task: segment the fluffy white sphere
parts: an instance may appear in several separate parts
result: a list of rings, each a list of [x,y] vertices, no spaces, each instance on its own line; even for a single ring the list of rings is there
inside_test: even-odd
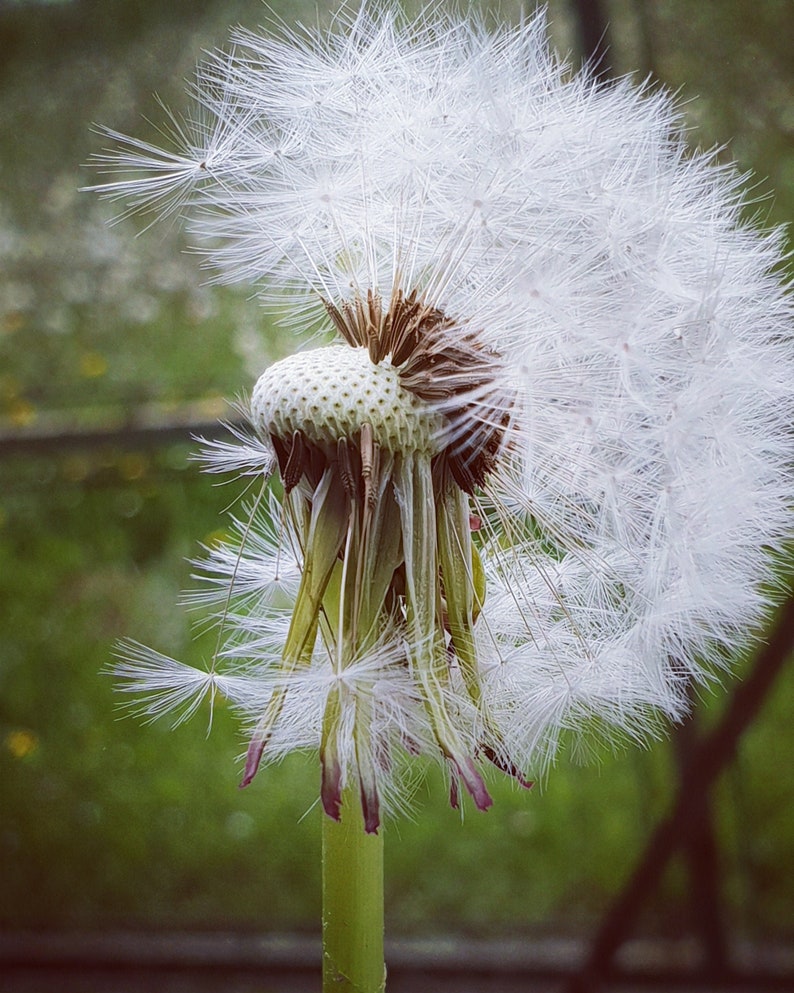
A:
[[[164,210],[183,209],[210,262],[224,280],[255,282],[265,303],[285,304],[310,328],[327,309],[414,292],[500,361],[487,400],[509,419],[499,464],[471,505],[484,522],[479,547],[489,586],[476,628],[484,707],[498,728],[498,747],[522,768],[548,759],[562,731],[598,723],[641,732],[656,712],[680,716],[688,682],[705,678],[747,642],[768,608],[774,553],[791,528],[792,300],[779,278],[782,234],[760,232],[743,220],[740,176],[686,146],[674,102],[662,91],[571,74],[547,46],[543,16],[497,30],[433,9],[416,23],[367,5],[354,15],[340,15],[327,35],[312,31],[283,38],[235,31],[231,50],[201,67],[195,91],[202,108],[189,147],[166,155],[128,139],[101,163],[128,174],[106,185],[104,194]],[[427,741],[421,700],[406,691],[395,726]],[[476,744],[485,720],[466,703],[458,708],[462,737]],[[456,403],[465,392],[465,369],[458,369]],[[471,384],[471,404],[481,400],[483,380]]]

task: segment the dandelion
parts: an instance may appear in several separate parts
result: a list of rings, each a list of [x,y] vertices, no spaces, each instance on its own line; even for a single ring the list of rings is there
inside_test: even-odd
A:
[[[748,640],[768,608],[774,557],[789,528],[792,389],[791,302],[776,273],[782,254],[781,232],[760,233],[743,221],[742,177],[686,146],[677,110],[665,92],[571,74],[548,48],[542,12],[515,28],[494,29],[434,9],[412,23],[380,6],[338,15],[330,31],[284,31],[280,37],[235,31],[229,52],[213,56],[198,72],[195,115],[169,127],[182,145],[164,150],[128,137],[96,162],[114,175],[101,192],[137,209],[184,214],[217,279],[253,283],[263,302],[304,333],[310,345],[265,370],[254,388],[248,412],[252,436],[206,446],[207,469],[244,475],[254,501],[228,544],[209,550],[192,603],[214,609],[220,634],[213,666],[199,674],[136,644],[124,653],[120,674],[151,716],[173,707],[181,720],[205,695],[227,694],[251,724],[243,784],[250,783],[261,763],[305,747],[320,755],[322,804],[331,824],[361,817],[365,852],[389,806],[399,806],[411,757],[436,757],[447,771],[454,806],[467,794],[481,811],[492,803],[481,771],[491,763],[524,786],[553,759],[562,737],[643,737],[685,712],[689,684],[709,681]],[[264,486],[277,466],[282,496]],[[360,988],[381,988],[376,968]]]

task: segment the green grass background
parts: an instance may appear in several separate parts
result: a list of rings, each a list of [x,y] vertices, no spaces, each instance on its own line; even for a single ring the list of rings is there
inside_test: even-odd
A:
[[[107,670],[116,639],[129,636],[185,659],[199,659],[208,646],[194,640],[177,596],[189,583],[188,557],[222,528],[231,491],[199,476],[182,444],[157,450],[71,449],[45,456],[6,456],[0,464],[0,924],[6,928],[209,927],[317,930],[319,918],[319,769],[311,755],[263,771],[248,791],[237,790],[244,741],[222,708],[208,736],[206,712],[178,729],[123,718]],[[88,130],[92,120],[144,135],[143,114],[159,117],[152,90],[176,107],[200,49],[223,43],[228,23],[261,23],[267,15],[254,3],[74,3],[5,5],[0,12],[0,37],[10,54],[0,70],[0,406],[3,432],[125,421],[142,409],[165,419],[188,402],[210,415],[252,384],[258,371],[287,345],[246,294],[207,288],[178,231],[166,225],[135,237],[143,221],[107,225],[113,211],[77,189],[91,179],[79,166],[103,142]],[[389,933],[465,932],[485,936],[590,929],[619,888],[669,799],[675,766],[672,747],[664,742],[647,751],[629,750],[582,767],[565,758],[530,795],[494,776],[495,806],[486,814],[450,811],[440,777],[430,769],[418,785],[414,810],[386,825]],[[608,4],[618,67],[651,65],[673,85],[685,85],[706,142],[736,135],[731,152],[774,182],[779,193],[762,208],[773,220],[791,218],[794,201],[794,73],[785,22],[787,4],[703,3],[694,16],[675,0],[653,4],[653,47],[648,47],[638,9],[627,1]],[[794,938],[794,721],[794,675],[789,665],[714,794],[725,916],[733,934],[756,938]],[[677,934],[688,927],[686,872],[675,866],[637,924],[639,930]],[[570,9],[553,4],[555,37],[570,38]],[[717,717],[725,697],[704,700],[702,722]],[[315,16],[305,2],[288,8]]]

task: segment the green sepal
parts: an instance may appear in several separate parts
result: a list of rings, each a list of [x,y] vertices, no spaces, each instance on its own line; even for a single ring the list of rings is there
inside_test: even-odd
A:
[[[467,495],[456,486],[448,486],[440,496],[437,507],[437,544],[446,605],[446,620],[454,649],[469,696],[479,706],[481,696],[474,631],[475,607],[479,613],[484,593],[484,576],[475,577],[474,549],[471,537],[469,508]],[[476,589],[475,582],[478,577],[482,593]],[[477,556],[477,563],[481,571],[482,567]]]
[[[300,584],[282,657],[285,666],[295,665],[308,651],[309,657],[315,641],[319,613],[325,592],[346,537],[350,516],[349,502],[334,466],[329,466],[325,471],[312,497],[312,505]]]
[[[395,493],[401,513],[406,581],[406,607],[409,643],[412,647],[412,662],[438,746],[460,776],[479,809],[488,809],[492,801],[472,758],[468,754],[448,711],[444,691],[450,682],[441,616],[441,602],[436,554],[436,508],[430,459],[419,454],[410,453],[398,461],[395,477]]]
[[[288,633],[282,653],[281,667],[283,675],[289,675],[300,663],[309,664],[316,640],[320,612],[324,595],[345,539],[349,521],[349,504],[337,472],[330,465],[325,471],[313,494],[304,552],[304,564]],[[287,692],[287,683],[283,681],[274,690],[253,734],[248,750],[241,786],[246,786],[252,781],[269,738],[282,711]]]

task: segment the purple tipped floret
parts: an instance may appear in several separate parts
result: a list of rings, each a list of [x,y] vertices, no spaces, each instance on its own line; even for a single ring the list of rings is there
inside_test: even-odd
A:
[[[366,834],[376,834],[380,825],[379,804],[379,797],[376,789],[373,784],[366,784],[362,778],[360,784],[360,796]]]
[[[460,778],[479,810],[484,811],[492,806],[493,801],[475,764],[471,758],[466,757],[459,761],[453,757],[451,761],[453,768],[450,801],[452,806],[457,809],[458,794],[457,779]],[[454,798],[452,787],[454,785]]]
[[[241,789],[247,787],[251,782],[255,776],[259,767],[266,743],[264,738],[254,737],[251,741],[248,748],[246,758],[243,777],[239,785]]]
[[[489,746],[482,746],[480,750],[484,757],[501,771],[512,778],[523,788],[528,790],[534,788],[534,781],[528,780],[520,770],[511,762],[497,753],[494,749]]]
[[[341,817],[341,767],[338,761],[334,759],[329,761],[324,754],[322,760],[321,800],[325,812],[329,817],[338,822]]]

